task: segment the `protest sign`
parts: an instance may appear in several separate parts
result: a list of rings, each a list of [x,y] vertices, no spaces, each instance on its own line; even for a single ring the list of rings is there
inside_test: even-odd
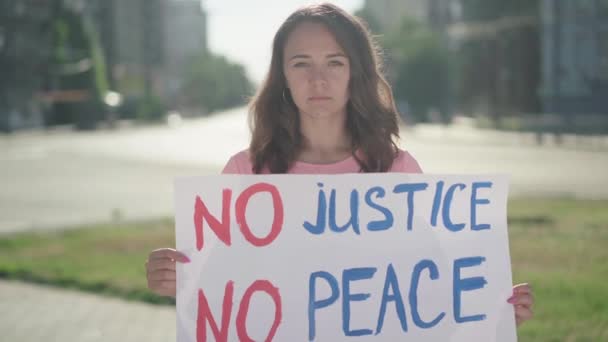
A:
[[[176,223],[176,247],[190,258],[191,262],[177,266],[177,341],[393,341],[404,340],[427,341],[516,341],[513,307],[505,301],[513,294],[506,218],[508,183],[504,176],[423,175],[384,173],[380,174],[218,176],[179,178],[175,185]]]

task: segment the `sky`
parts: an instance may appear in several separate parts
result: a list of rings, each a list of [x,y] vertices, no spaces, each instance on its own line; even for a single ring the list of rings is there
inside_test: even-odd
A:
[[[267,71],[270,61],[272,40],[276,31],[284,20],[295,10],[304,5],[316,3],[320,1],[283,0],[202,0],[202,5],[207,13],[208,44],[211,51],[218,54],[226,56],[230,60],[244,65],[251,79],[257,83],[261,82]],[[364,0],[336,0],[331,2],[351,13],[363,6]]]

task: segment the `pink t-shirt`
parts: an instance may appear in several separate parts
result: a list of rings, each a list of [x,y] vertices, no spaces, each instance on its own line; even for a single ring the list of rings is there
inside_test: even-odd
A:
[[[330,164],[315,164],[297,161],[294,164],[288,172],[291,174],[331,174],[354,173],[360,172],[360,167],[354,157],[350,156],[349,158]],[[252,168],[252,164],[250,160],[248,150],[244,150],[232,156],[222,171],[223,174],[253,174]],[[406,151],[399,150],[398,154],[388,172],[415,173],[423,173],[417,161]],[[267,171],[262,173],[268,173]]]

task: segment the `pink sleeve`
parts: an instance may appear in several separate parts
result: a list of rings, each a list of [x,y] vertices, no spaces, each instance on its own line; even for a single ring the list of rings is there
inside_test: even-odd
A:
[[[222,171],[222,174],[240,174],[239,169],[237,161],[236,156],[232,156],[224,167]]]
[[[413,173],[424,173],[415,158],[409,153],[405,151],[400,150],[398,156],[396,157],[390,170],[390,172]]]
[[[244,150],[232,156],[224,167],[222,174],[251,174],[253,173],[252,169],[252,165],[250,160],[248,151]]]

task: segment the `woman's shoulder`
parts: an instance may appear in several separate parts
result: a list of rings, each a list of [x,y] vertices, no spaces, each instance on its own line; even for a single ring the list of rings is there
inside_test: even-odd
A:
[[[396,158],[394,159],[393,164],[388,172],[418,173],[423,173],[422,169],[416,159],[407,151],[399,149]]]
[[[250,154],[248,149],[245,149],[231,156],[222,171],[222,174],[252,174],[252,164],[250,158]]]

